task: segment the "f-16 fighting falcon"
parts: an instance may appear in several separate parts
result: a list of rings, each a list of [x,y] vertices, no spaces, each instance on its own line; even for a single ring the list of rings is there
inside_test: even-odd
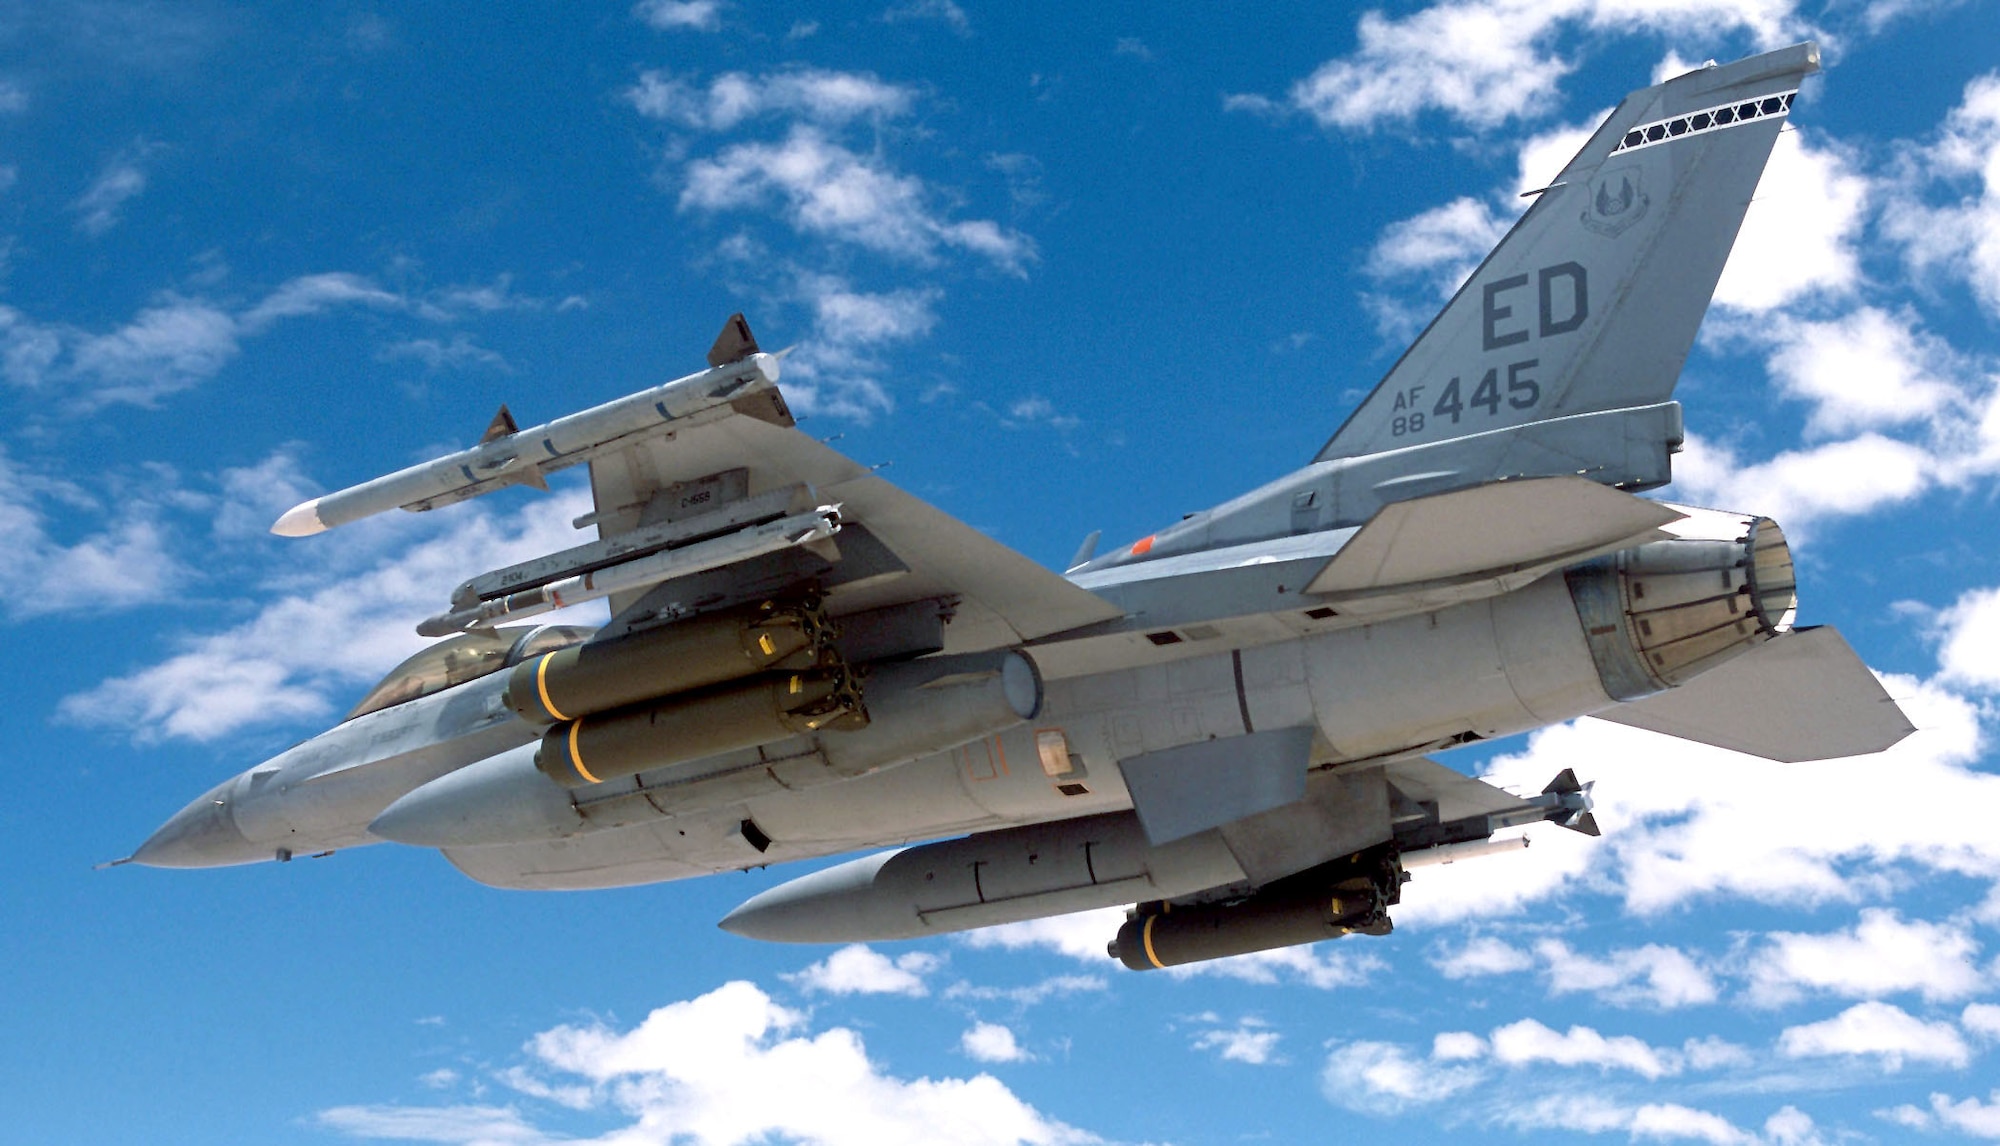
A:
[[[394,508],[425,512],[587,464],[595,508],[574,522],[596,538],[524,563],[469,575],[418,631],[442,639],[395,669],[333,728],[218,785],[165,823],[131,859],[158,868],[243,864],[390,841],[437,849],[470,878],[505,889],[602,889],[868,851],[755,895],[720,922],[738,935],[793,943],[904,939],[1114,905],[1133,905],[1109,952],[1141,971],[1345,935],[1384,933],[1413,870],[1523,845],[1516,828],[1541,821],[1596,835],[1585,760],[1530,795],[1503,791],[1435,761],[1431,754],[1588,715],[1769,758],[1799,762],[1881,751],[1913,729],[1834,629],[1796,626],[1795,569],[1780,525],[1753,512],[1695,508],[1635,496],[1668,483],[1684,430],[1674,386],[1772,148],[1819,53],[1808,43],[1676,77],[1625,98],[1308,465],[1105,554],[1092,537],[1058,575],[911,496],[794,427],[773,356],[732,316],[697,373],[527,429],[502,409],[477,446],[299,504],[272,528],[300,538]],[[607,626],[536,624],[536,615],[603,597]]]

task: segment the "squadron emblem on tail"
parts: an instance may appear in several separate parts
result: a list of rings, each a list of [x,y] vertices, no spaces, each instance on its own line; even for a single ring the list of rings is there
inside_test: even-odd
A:
[[[1603,173],[1592,183],[1590,195],[1585,209],[1581,215],[1581,222],[1589,230],[1607,237],[1616,237],[1646,216],[1651,200],[1644,190],[1643,173],[1638,166],[1623,166]]]

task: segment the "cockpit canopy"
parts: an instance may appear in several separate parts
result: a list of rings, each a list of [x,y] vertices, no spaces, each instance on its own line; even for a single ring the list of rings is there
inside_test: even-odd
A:
[[[519,625],[475,630],[443,640],[409,657],[384,677],[344,719],[348,720],[446,689],[494,672],[540,654],[585,641],[597,631],[594,627],[566,625]]]

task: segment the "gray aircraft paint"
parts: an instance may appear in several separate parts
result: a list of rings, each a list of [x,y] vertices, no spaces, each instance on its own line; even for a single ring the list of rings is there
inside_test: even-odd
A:
[[[1420,754],[1598,712],[1684,736],[1791,754],[1879,750],[1909,727],[1844,644],[1745,616],[1711,661],[1763,644],[1710,729],[1698,704],[1613,706],[1602,651],[1661,622],[1626,568],[1658,568],[1679,538],[1755,536],[1751,518],[1640,502],[1623,492],[1665,484],[1684,431],[1671,390],[1799,79],[1817,69],[1817,49],[1803,45],[1672,79],[1626,98],[1310,465],[1138,542],[1099,556],[1088,542],[1064,581],[792,429],[775,389],[776,366],[735,319],[704,372],[665,386],[686,406],[647,412],[642,394],[549,424],[577,431],[544,452],[589,463],[602,542],[659,524],[658,497],[728,478],[744,497],[807,488],[849,523],[820,548],[620,592],[606,637],[671,623],[694,599],[815,575],[870,657],[1025,649],[1045,678],[1044,708],[1028,721],[968,740],[878,733],[897,748],[871,757],[821,731],[568,792],[534,767],[536,727],[500,704],[505,672],[355,718],[215,788],[170,821],[133,858],[162,867],[242,863],[372,843],[424,803],[423,821],[451,861],[472,878],[500,886],[559,890],[652,882],[971,833],[966,839],[856,861],[774,890],[732,916],[731,928],[769,938],[826,940],[923,934],[1108,904],[1185,897],[1218,902],[1382,843],[1414,849],[1481,843],[1497,828],[1548,818],[1573,825],[1589,801],[1574,788],[1517,798],[1435,765]],[[283,533],[333,524],[421,497],[426,508],[525,480],[506,426],[473,450],[308,503],[281,520]],[[1787,721],[1802,679],[1853,701]],[[1470,527],[1498,511],[1523,535],[1479,539]],[[1587,564],[1596,596],[1582,610],[1568,575]],[[1245,760],[1237,789],[1212,771],[1237,755]],[[1646,670],[1617,684],[1619,700],[1645,692]]]

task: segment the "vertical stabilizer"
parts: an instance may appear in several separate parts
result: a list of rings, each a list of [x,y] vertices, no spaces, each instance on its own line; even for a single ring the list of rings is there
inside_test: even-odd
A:
[[[1662,403],[1669,397],[1801,79],[1819,69],[1817,45],[1806,43],[1722,66],[1702,68],[1626,97],[1317,456],[1320,461],[1367,455],[1569,416]]]

